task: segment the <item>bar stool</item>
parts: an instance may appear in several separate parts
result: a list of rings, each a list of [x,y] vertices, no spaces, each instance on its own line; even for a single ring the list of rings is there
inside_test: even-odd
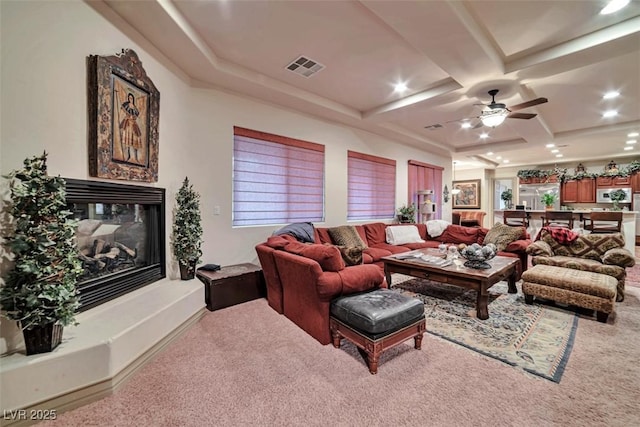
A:
[[[503,224],[511,226],[522,226],[528,229],[529,225],[529,219],[526,211],[522,210],[504,210],[503,213]]]
[[[591,231],[591,233],[596,233],[600,234],[621,232],[622,228],[622,220],[623,214],[620,210],[616,212],[591,212],[589,216],[589,222],[584,228]]]
[[[543,226],[561,227],[571,229],[573,229],[574,220],[573,217],[573,213],[568,211],[546,211],[544,216],[540,217],[542,218]]]

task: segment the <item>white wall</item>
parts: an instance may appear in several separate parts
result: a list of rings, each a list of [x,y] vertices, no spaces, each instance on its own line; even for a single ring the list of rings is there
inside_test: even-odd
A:
[[[88,176],[86,66],[86,57],[90,55],[112,55],[124,48],[135,50],[148,74],[160,92],[159,181],[154,186],[167,188],[167,234],[171,230],[172,203],[184,177],[188,176],[202,196],[201,202],[205,243],[203,261],[226,265],[257,260],[254,247],[278,227],[253,227],[235,228],[231,226],[233,126],[239,126],[319,143],[326,145],[326,225],[346,224],[346,154],[349,149],[397,160],[397,206],[407,202],[407,160],[413,159],[450,168],[450,159],[430,154],[363,131],[332,124],[240,96],[218,91],[190,87],[183,75],[177,74],[157,60],[159,54],[142,41],[137,44],[83,2],[0,1],[2,52],[1,75],[1,99],[2,121],[0,148],[0,171],[3,175],[21,166],[24,158],[39,154],[45,149],[49,154],[49,174],[72,178],[93,179]],[[177,277],[175,263],[170,263],[169,275]],[[221,216],[213,215],[214,206],[221,206]],[[451,182],[446,174],[442,182]],[[448,205],[442,215],[447,218]]]

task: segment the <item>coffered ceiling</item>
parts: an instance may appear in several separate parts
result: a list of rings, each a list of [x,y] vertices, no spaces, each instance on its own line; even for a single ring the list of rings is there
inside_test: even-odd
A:
[[[124,20],[189,78],[193,86],[219,88],[243,94],[277,105],[366,130],[461,161],[475,160],[494,167],[528,165],[591,160],[608,160],[631,156],[640,157],[640,137],[626,137],[631,132],[640,132],[640,1],[634,0],[627,7],[611,15],[599,15],[605,0],[559,1],[521,0],[503,1],[277,1],[110,0],[87,3],[121,28]],[[530,120],[509,118],[497,128],[462,129],[463,118],[471,118],[470,123],[476,126],[484,104],[491,101],[488,90],[500,89],[495,101],[511,106],[544,96],[549,102],[518,111],[538,115]],[[290,71],[286,67],[301,55],[325,67],[308,78]],[[405,82],[408,88],[404,93],[393,92],[396,82]],[[556,158],[545,145],[553,143],[564,157]],[[602,96],[615,89],[621,95],[608,101]],[[623,151],[628,139],[638,140],[631,151]],[[616,117],[602,118],[605,110],[617,110]]]

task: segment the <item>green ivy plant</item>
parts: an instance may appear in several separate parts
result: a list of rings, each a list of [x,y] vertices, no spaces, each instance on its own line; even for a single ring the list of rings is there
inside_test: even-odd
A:
[[[416,208],[415,204],[411,204],[409,205],[403,205],[397,209],[398,214],[399,214],[403,216],[413,217],[414,216],[416,212]]]
[[[76,286],[77,280],[83,271],[75,240],[75,234],[78,223],[71,218],[72,214],[66,208],[65,182],[63,178],[47,176],[46,153],[41,156],[25,159],[23,168],[3,176],[9,180],[10,200],[7,209],[13,220],[11,229],[5,236],[5,245],[13,255],[14,267],[8,272],[4,285],[0,290],[0,303],[5,317],[19,322],[23,330],[55,323],[63,325],[75,324],[75,313],[79,305]]]
[[[203,230],[201,224],[201,216],[199,203],[200,195],[194,190],[187,177],[186,177],[176,196],[177,207],[174,214],[173,231],[173,239],[172,243],[174,255],[179,263],[184,266],[199,264],[202,253],[201,248]]]
[[[590,178],[607,177],[627,177],[640,170],[640,160],[634,160],[627,166],[619,169],[615,172],[605,172],[599,173],[579,172],[573,175],[567,173],[567,169],[564,169],[556,167],[552,170],[525,169],[517,171],[517,177],[525,179],[530,178],[546,178],[552,175],[557,175],[560,181],[563,182],[570,180],[577,180]]]

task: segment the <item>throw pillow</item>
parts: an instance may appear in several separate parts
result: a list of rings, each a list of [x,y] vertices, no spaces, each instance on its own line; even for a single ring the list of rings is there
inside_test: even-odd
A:
[[[355,247],[337,246],[340,251],[343,260],[347,266],[359,265],[363,263],[363,247]]]
[[[496,223],[485,236],[483,243],[485,245],[492,243],[496,246],[498,252],[503,251],[511,243],[521,238],[525,232],[524,227],[518,227],[510,226],[500,223]]]
[[[328,233],[329,233],[335,245],[339,246],[354,247],[358,247],[367,248],[367,245],[360,236],[354,226],[340,226],[338,227],[333,227],[328,229]]]
[[[388,244],[395,245],[401,245],[411,243],[421,243],[425,241],[420,237],[418,229],[414,224],[409,226],[388,226],[386,229],[386,240]]]

